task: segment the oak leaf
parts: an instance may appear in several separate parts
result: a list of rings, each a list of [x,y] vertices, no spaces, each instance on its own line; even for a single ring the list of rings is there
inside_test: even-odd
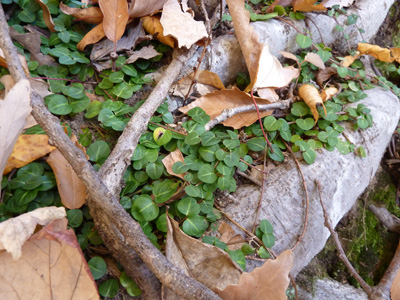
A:
[[[34,135],[20,135],[6,164],[3,174],[4,175],[8,173],[15,168],[20,168],[24,166],[37,159],[46,155],[55,149],[55,147],[48,144],[49,139],[47,135],[41,134],[36,134]]]
[[[21,259],[13,261],[10,254],[4,252],[0,254],[0,274],[2,274],[0,281],[1,288],[0,295],[0,299],[20,299],[43,300],[41,299],[78,300],[82,299],[89,300],[99,299],[97,288],[90,270],[83,255],[76,237],[72,229],[67,229],[67,219],[63,218],[52,222],[31,237],[23,246]],[[20,233],[15,232],[16,236]]]
[[[20,258],[22,253],[21,250],[24,243],[33,233],[37,225],[46,225],[55,220],[63,218],[66,216],[65,207],[46,207],[44,208],[39,208],[35,210],[7,220],[1,223],[0,224],[0,250],[4,249],[11,254],[13,259],[16,260]],[[0,274],[4,274],[1,271]]]
[[[254,105],[251,96],[247,93],[241,91],[234,87],[233,89],[216,91],[200,98],[186,106],[179,109],[182,112],[186,114],[189,110],[195,107],[200,107],[213,119],[222,113],[224,109],[244,106],[249,105]],[[238,129],[244,126],[249,126],[259,119],[256,112],[246,112],[244,113],[237,114],[232,117],[225,120],[222,124]],[[258,105],[271,103],[269,101],[256,97],[255,98],[256,102]],[[264,117],[272,113],[272,111],[268,111],[264,112],[260,112],[261,117]]]
[[[184,179],[185,174],[177,174],[172,171],[172,168],[173,164],[179,161],[183,163],[184,163],[184,158],[180,150],[178,149],[176,149],[176,150],[167,155],[162,161],[167,171],[170,175],[176,176],[180,178]]]
[[[322,4],[313,5],[319,0],[294,0],[292,4],[293,6],[293,10],[294,12],[298,11],[305,12],[320,11],[324,11],[328,9]]]
[[[99,5],[101,10],[103,14],[103,29],[108,39],[114,43],[114,48],[115,50],[117,41],[121,38],[124,33],[129,17],[128,10],[128,5],[127,0],[99,0]]]
[[[167,228],[168,226],[166,245],[166,258],[170,261],[187,275],[192,277],[214,291],[220,290],[231,284],[235,284],[238,280],[242,271],[238,265],[231,259],[228,253],[212,245],[206,244],[185,234],[179,227],[178,223],[172,219],[167,215]],[[171,291],[163,287],[163,293],[164,299],[175,299]]]
[[[103,14],[100,8],[99,7],[95,7],[83,8],[84,9],[70,7],[62,3],[61,2],[59,7],[62,12],[68,15],[72,15],[77,19],[74,21],[82,21],[86,23],[93,24],[98,24],[102,22],[103,20]]]

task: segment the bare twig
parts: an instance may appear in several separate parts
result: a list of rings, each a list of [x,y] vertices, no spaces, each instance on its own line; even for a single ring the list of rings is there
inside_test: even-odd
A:
[[[378,219],[388,230],[400,234],[400,219],[395,216],[388,211],[385,207],[378,207],[372,204],[367,208],[378,218]]]
[[[252,111],[256,111],[256,107],[253,105],[248,105],[244,106],[232,108],[231,108],[223,110],[221,114],[215,118],[211,120],[205,125],[206,131],[210,130],[218,124],[235,115],[240,113]],[[265,111],[277,109],[281,109],[284,110],[289,108],[292,101],[292,100],[288,99],[290,100],[285,100],[269,104],[259,105],[257,105],[259,110],[261,111]]]
[[[262,187],[263,183],[254,178],[250,176],[245,173],[238,170],[236,170],[236,174],[238,174],[238,175],[243,177],[251,181],[257,185],[261,187]]]

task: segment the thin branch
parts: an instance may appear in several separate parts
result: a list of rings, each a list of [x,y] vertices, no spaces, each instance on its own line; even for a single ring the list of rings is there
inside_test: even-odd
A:
[[[400,234],[400,219],[395,216],[388,211],[385,207],[378,207],[372,204],[367,208],[378,218],[378,219],[388,230],[396,233]]]
[[[232,108],[231,108],[223,110],[221,114],[215,118],[209,121],[205,126],[206,131],[210,130],[218,124],[225,121],[227,119],[237,114],[245,112],[255,111],[257,110],[255,106],[253,105],[248,105],[244,106]],[[285,100],[277,102],[274,103],[261,105],[257,105],[259,110],[260,111],[265,111],[277,109],[281,109],[284,110],[289,108],[292,101],[293,100]]]
[[[263,183],[254,178],[250,176],[245,173],[238,170],[236,170],[236,174],[238,174],[238,175],[243,177],[249,180],[259,186],[262,187]]]
[[[319,193],[320,201],[322,208],[325,221],[324,225],[327,227],[331,234],[334,242],[339,253],[339,257],[345,265],[349,272],[353,276],[368,295],[371,296],[373,292],[372,287],[367,284],[361,277],[354,268],[348,259],[344,251],[338,236],[333,227],[326,210],[322,197],[321,185],[319,181],[315,180],[316,184],[318,188]]]
[[[259,109],[253,94],[253,88],[250,93],[251,97],[252,100],[256,109],[257,114],[259,122],[260,127],[267,144],[269,149],[270,149],[273,154],[274,152],[274,151],[270,142],[264,130],[264,127],[262,123],[260,114]]]

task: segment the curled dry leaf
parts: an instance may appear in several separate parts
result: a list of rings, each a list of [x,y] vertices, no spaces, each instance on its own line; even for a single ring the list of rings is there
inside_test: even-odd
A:
[[[130,18],[137,18],[151,15],[158,11],[160,11],[168,0],[134,0],[129,6],[129,14]]]
[[[22,247],[26,240],[31,237],[37,225],[46,225],[55,220],[63,218],[66,216],[65,207],[45,207],[43,208],[39,208],[35,210],[7,220],[1,223],[0,224],[0,250],[4,249],[11,254],[13,259],[16,260],[20,258],[22,253],[21,252]],[[10,298],[2,298],[6,300]],[[4,274],[2,271],[0,274]]]
[[[283,51],[278,52],[284,57],[290,59],[295,60],[293,61],[299,62],[299,59],[293,54],[289,52]]]
[[[172,219],[167,215],[167,224],[168,228],[166,246],[166,256],[172,263],[183,271],[187,275],[192,277],[205,285],[213,291],[222,290],[228,285],[237,283],[242,272],[240,268],[230,257],[228,253],[212,245],[206,244],[185,234],[179,227],[178,223]],[[169,297],[165,297],[165,293],[169,294],[172,293],[163,287],[163,290],[165,299],[170,299]]]
[[[380,47],[380,46],[363,43],[359,43],[357,49],[362,55],[365,54],[372,56],[381,61],[386,62],[392,62],[395,60],[400,63],[400,49],[398,48],[393,48],[389,50],[390,49]]]
[[[116,45],[117,41],[121,38],[124,33],[129,17],[128,10],[128,5],[127,0],[99,0],[99,5],[101,10],[103,14],[103,29],[108,39],[114,43],[114,49],[116,49]]]
[[[165,36],[163,26],[161,25],[160,18],[159,16],[147,16],[142,19],[143,21],[143,28],[150,34],[155,36],[160,42],[173,48],[177,48],[177,41],[173,38],[169,36]]]
[[[62,12],[68,15],[72,15],[77,19],[74,21],[82,21],[86,23],[93,24],[98,24],[102,22],[103,20],[103,14],[100,9],[99,7],[92,7],[80,9],[81,8],[73,8],[66,5],[62,3],[61,2],[59,7]]]
[[[315,124],[316,124],[319,118],[319,114],[317,110],[317,105],[322,105],[324,109],[326,116],[326,110],[321,97],[319,93],[317,88],[310,84],[303,84],[299,89],[299,95],[310,108],[312,113],[315,120]]]
[[[15,85],[6,96],[4,100],[0,100],[0,149],[3,151],[0,151],[0,174],[2,174],[8,159],[13,150],[14,146],[26,123],[26,119],[32,110],[30,103],[30,85],[28,80],[24,79],[19,81]]]
[[[236,233],[230,225],[224,222],[221,222],[218,228],[219,233],[221,234],[220,238],[221,242],[223,242],[227,244],[229,249],[234,251],[241,248],[242,244],[246,242],[241,235]]]
[[[100,23],[86,34],[83,38],[77,45],[77,49],[81,51],[84,51],[84,49],[87,45],[92,44],[93,44],[99,41],[106,36],[103,28],[103,23]]]
[[[55,149],[55,147],[48,144],[49,139],[47,135],[39,134],[35,135],[20,135],[14,147],[13,151],[8,159],[4,170],[3,175],[8,174],[12,169],[16,168],[20,168],[24,166],[37,159],[46,155]]]
[[[343,61],[341,62],[340,66],[345,67],[349,67],[355,60],[359,58],[360,54],[358,50],[354,56],[350,55],[349,56],[345,56]]]
[[[324,11],[328,9],[322,4],[313,5],[319,0],[294,0],[292,4],[293,6],[293,10],[294,12],[298,11],[305,12],[320,11]]]
[[[210,94],[208,94],[200,98],[186,106],[179,109],[181,112],[186,113],[191,109],[195,107],[200,107],[213,119],[222,113],[224,109],[239,107],[247,105],[254,105],[250,95],[234,87],[232,90],[226,90],[216,91]],[[247,112],[243,113],[237,114],[221,123],[224,125],[238,129],[244,126],[249,126],[258,120],[257,112]],[[267,104],[271,102],[269,101],[256,97],[255,97],[257,104]],[[265,117],[273,112],[271,110],[266,112],[260,112],[261,117]]]
[[[206,38],[208,35],[205,26],[203,22],[194,20],[193,15],[186,10],[182,11],[181,7],[187,8],[187,0],[182,0],[180,4],[177,0],[169,0],[164,4],[163,8],[163,12],[161,17],[160,22],[164,30],[164,35],[166,36],[170,35],[176,39],[178,44],[178,48],[184,47],[189,48],[195,43],[201,40]]]
[[[176,150],[167,155],[162,161],[167,171],[170,175],[176,176],[180,178],[184,179],[185,174],[177,174],[172,171],[172,168],[173,164],[179,161],[182,161],[180,162],[184,163],[184,158],[180,150],[178,149],[176,149]]]
[[[14,261],[8,253],[4,252],[0,254],[0,272],[2,275],[0,281],[1,288],[0,295],[0,299],[30,299],[34,300],[49,299],[57,299],[61,300],[76,299],[94,300],[99,298],[96,285],[83,255],[76,237],[72,229],[67,229],[67,219],[63,218],[52,222],[31,237],[23,246],[21,259]],[[19,236],[20,232],[14,232],[15,236]]]
[[[324,102],[330,99],[336,94],[338,93],[338,89],[335,87],[328,87],[328,88],[321,91],[320,95],[321,97]]]
[[[245,9],[244,0],[227,0],[237,38],[245,59],[246,64],[250,74],[251,84],[245,89],[248,91],[259,88],[272,87],[278,88],[286,86],[293,79],[299,76],[299,70],[292,67],[283,67],[275,56],[270,53],[269,48],[267,44],[260,43],[258,36],[254,29],[250,24],[250,13]]]
[[[328,67],[324,69],[319,71],[316,77],[317,84],[321,87],[322,87],[324,82],[330,79],[330,77],[337,74],[337,69],[333,67]]]
[[[177,83],[173,85],[172,89],[173,91],[173,95],[178,96],[185,98],[188,92],[190,87],[192,87],[191,92],[196,94],[202,96],[213,92],[218,89],[218,90],[222,90],[226,88],[217,74],[206,70],[199,70],[196,75],[196,79],[194,80],[194,76],[195,72],[190,73],[189,75],[180,79]],[[193,80],[196,84],[192,86],[192,84]]]
[[[52,19],[50,11],[46,4],[44,3],[40,0],[35,0],[39,5],[41,7],[43,14],[43,18],[46,25],[51,32],[56,32],[55,27],[55,25]]]
[[[304,61],[305,61],[309,62],[314,65],[321,69],[325,69],[325,65],[323,61],[319,55],[316,53],[310,52],[305,56]]]
[[[275,260],[267,260],[262,267],[256,268],[250,273],[243,273],[240,277],[238,284],[230,285],[223,290],[217,291],[218,295],[225,300],[287,300],[286,291],[290,281],[289,278],[289,273],[292,267],[294,259],[294,255],[291,250],[286,250],[279,255]]]
[[[146,46],[137,51],[129,52],[130,57],[126,60],[126,64],[131,64],[135,62],[137,60],[141,58],[146,59],[150,59],[159,55],[162,55],[155,50],[153,45],[148,45],[150,46]]]

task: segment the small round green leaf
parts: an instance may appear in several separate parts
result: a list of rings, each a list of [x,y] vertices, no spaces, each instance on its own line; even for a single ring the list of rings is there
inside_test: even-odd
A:
[[[106,280],[106,281],[102,283],[99,287],[99,294],[104,297],[107,297],[111,298],[115,297],[119,289],[119,284],[118,280],[113,278],[113,279]]]
[[[259,152],[264,150],[265,146],[266,146],[266,142],[264,137],[256,137],[258,138],[253,138],[247,141],[247,145],[250,150]]]
[[[90,160],[97,163],[100,162],[108,157],[110,153],[110,148],[108,144],[104,141],[96,141],[87,148],[87,156],[88,154]]]
[[[264,233],[273,233],[273,227],[271,223],[267,220],[266,221],[265,219],[261,221],[259,226],[260,230]]]
[[[65,96],[56,94],[53,94],[48,96],[47,95],[46,99],[48,102],[48,108],[51,113],[58,115],[66,115],[72,112],[72,108],[70,104],[69,105],[68,100]]]
[[[177,162],[173,164],[172,169],[172,171],[176,174],[182,174],[188,171],[189,169],[189,167],[182,162],[181,161],[177,161]]]
[[[198,178],[205,183],[211,184],[217,181],[217,176],[214,172],[214,170],[212,166],[207,164],[204,164],[200,169],[198,173]]]
[[[262,237],[262,240],[265,246],[266,247],[268,248],[272,248],[275,243],[275,236],[271,233],[264,233]]]
[[[302,34],[298,34],[296,37],[296,43],[303,49],[310,47],[312,44],[312,39],[308,36]]]
[[[164,170],[164,166],[162,164],[158,163],[148,163],[146,167],[146,171],[148,175],[151,179],[155,180],[160,178]]]
[[[90,269],[94,279],[96,280],[99,279],[105,275],[107,271],[107,267],[106,263],[103,258],[97,256],[91,258],[88,263]]]
[[[189,216],[198,214],[200,211],[200,206],[195,199],[194,199],[190,197],[183,197],[178,203],[177,207],[178,211],[185,215],[185,216]]]
[[[69,226],[75,228],[80,226],[83,220],[83,214],[81,210],[77,209],[72,209],[67,211],[67,217]]]
[[[264,128],[268,131],[275,131],[281,128],[281,122],[277,120],[274,116],[267,116],[264,120],[263,125],[264,123]]]
[[[126,290],[130,296],[135,297],[136,297],[142,294],[141,290],[134,280],[132,280],[131,276],[130,278],[124,270],[121,274],[120,278],[120,282],[121,284]]]
[[[296,120],[296,124],[298,125],[300,129],[305,130],[305,131],[308,130],[312,129],[314,126],[314,120],[311,118],[307,118],[305,119],[298,119]]]
[[[192,215],[187,218],[184,222],[182,226],[183,231],[187,234],[191,236],[200,237],[204,233],[208,226],[208,222],[204,219],[206,218],[196,215]]]
[[[192,132],[188,134],[185,139],[185,143],[188,145],[194,145],[199,144],[201,140],[198,133],[194,132]]]
[[[132,206],[131,211],[132,216],[138,221],[151,221],[157,218],[157,217],[159,213],[159,207],[153,202],[152,198],[148,195],[141,195],[135,199]]]

